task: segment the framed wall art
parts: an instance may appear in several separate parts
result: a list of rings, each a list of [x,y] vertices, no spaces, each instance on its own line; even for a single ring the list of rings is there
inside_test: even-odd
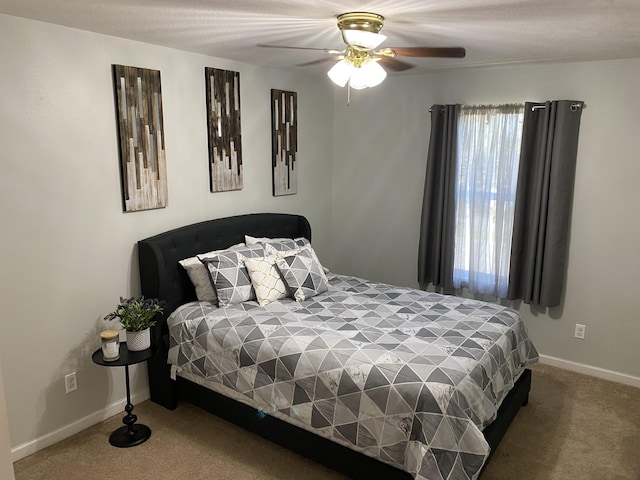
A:
[[[162,103],[160,71],[121,65],[113,65],[113,73],[117,110],[120,158],[120,168],[124,211],[128,212],[167,207],[168,201]]]
[[[297,93],[281,90],[271,89],[272,111],[272,174],[273,196],[297,194]]]
[[[206,98],[207,110],[210,186],[211,192],[217,192],[243,189],[242,149],[241,145],[240,84],[239,72],[230,71],[205,67]]]

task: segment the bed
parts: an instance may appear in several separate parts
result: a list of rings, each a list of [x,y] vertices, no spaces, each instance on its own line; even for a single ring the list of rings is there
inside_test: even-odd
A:
[[[283,298],[261,306],[254,300],[219,306],[197,299],[194,283],[179,262],[187,258],[244,243],[247,237],[305,239],[311,244],[311,226],[303,215],[257,213],[211,220],[185,226],[137,242],[142,295],[165,301],[165,309],[153,331],[152,340],[160,352],[147,363],[151,400],[173,410],[179,401],[187,401],[353,478],[418,479],[477,479],[521,406],[527,404],[532,372],[525,366],[538,360],[518,313],[502,306],[377,283],[324,271],[327,290],[298,299]],[[298,259],[289,252],[287,259]]]

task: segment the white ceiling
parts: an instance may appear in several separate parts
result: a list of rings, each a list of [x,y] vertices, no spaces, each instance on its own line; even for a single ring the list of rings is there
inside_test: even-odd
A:
[[[467,49],[466,59],[404,59],[417,67],[410,73],[440,67],[527,62],[601,60],[640,57],[640,0],[380,0],[376,1],[326,0],[0,0],[0,12],[86,30],[243,62],[279,68],[300,68],[310,72],[324,73],[329,66],[295,66],[325,57],[323,52],[305,50],[261,48],[258,44],[341,49],[342,43],[335,16],[348,11],[368,11],[383,15],[386,19],[382,33],[389,37],[380,47],[423,46],[461,46]]]

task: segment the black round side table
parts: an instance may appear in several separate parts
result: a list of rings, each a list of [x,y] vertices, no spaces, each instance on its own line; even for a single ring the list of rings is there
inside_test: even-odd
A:
[[[151,429],[145,425],[137,424],[137,416],[132,414],[133,408],[130,397],[129,365],[145,362],[153,356],[157,351],[157,347],[153,346],[145,350],[139,351],[129,351],[125,342],[120,342],[119,359],[112,361],[105,361],[103,357],[102,349],[96,350],[92,355],[93,362],[99,365],[112,367],[121,366],[125,366],[127,402],[125,408],[126,414],[123,419],[124,427],[120,427],[111,434],[109,438],[110,444],[116,447],[124,448],[136,446],[146,441],[151,436]]]

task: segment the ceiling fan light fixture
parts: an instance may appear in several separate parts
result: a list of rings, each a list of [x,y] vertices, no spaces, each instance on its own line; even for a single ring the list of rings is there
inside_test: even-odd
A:
[[[379,33],[383,26],[384,18],[382,15],[366,12],[348,12],[337,16],[337,22],[340,30],[363,30],[375,33]]]
[[[354,89],[360,90],[369,87],[368,82],[368,78],[365,71],[362,67],[354,70],[349,80],[349,86]]]
[[[382,83],[387,77],[387,73],[385,69],[379,64],[377,60],[369,62],[372,64],[369,68],[369,87],[373,87],[378,85]]]
[[[344,87],[351,77],[352,71],[355,68],[353,64],[346,59],[342,59],[335,64],[327,73],[330,79],[337,85],[341,87]]]
[[[363,12],[349,12],[337,16],[337,20],[338,26],[342,34],[343,40],[347,45],[359,47],[370,50],[379,46],[387,37],[379,33],[383,26],[384,17],[375,13]]]
[[[370,50],[377,48],[387,37],[384,35],[363,30],[342,30],[342,35],[344,42],[348,45],[361,47]]]
[[[387,37],[379,33],[383,26],[384,17],[375,13],[363,12],[349,12],[337,16],[338,25],[344,42],[347,46],[344,52],[344,59],[337,63],[328,73],[333,82],[342,87],[348,84],[351,88],[362,89],[379,85],[387,76],[386,71],[378,64],[378,60],[375,56],[373,50],[379,46]]]
[[[379,65],[377,61],[373,60],[368,61],[363,63],[361,67],[354,70],[350,79],[350,84],[354,89],[363,88],[374,87],[382,83],[386,79],[387,74],[383,67]]]
[[[376,60],[366,60],[359,66],[357,66],[346,58],[336,63],[327,73],[330,79],[338,86],[343,87],[348,83],[351,88],[358,89],[362,89],[376,86],[383,82],[387,75],[383,67],[379,65]]]

